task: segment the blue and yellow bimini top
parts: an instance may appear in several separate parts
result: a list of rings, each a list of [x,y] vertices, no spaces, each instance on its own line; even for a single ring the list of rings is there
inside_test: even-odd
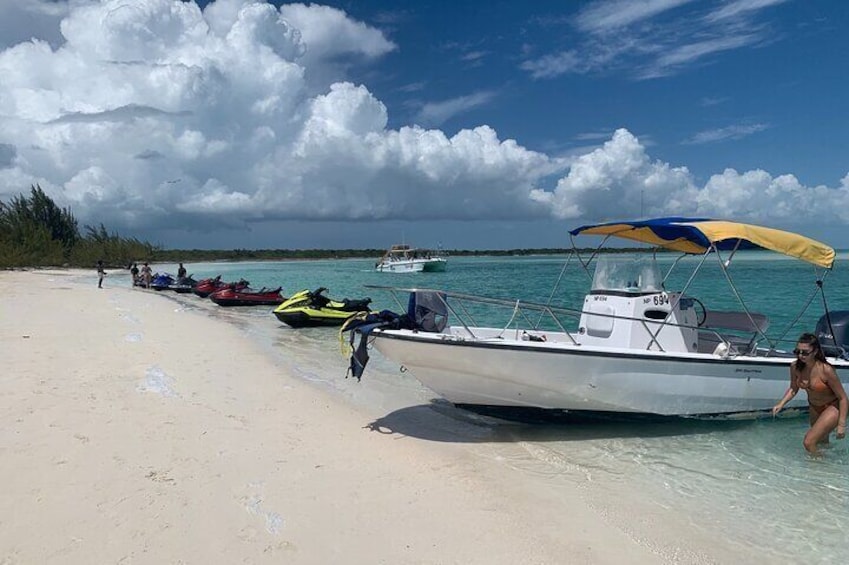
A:
[[[574,237],[580,234],[608,236],[627,239],[689,254],[703,254],[711,250],[726,251],[752,249],[765,249],[796,258],[827,269],[832,269],[835,257],[834,249],[820,242],[795,233],[755,225],[726,221],[698,218],[669,217],[653,219],[599,224],[583,226],[570,231]]]

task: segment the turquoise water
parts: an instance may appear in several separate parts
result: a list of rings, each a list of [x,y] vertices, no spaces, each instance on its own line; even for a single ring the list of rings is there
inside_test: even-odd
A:
[[[532,480],[543,480],[552,489],[576,483],[611,521],[644,537],[620,502],[628,497],[639,498],[668,513],[668,518],[716,540],[716,546],[733,549],[740,562],[836,563],[849,557],[846,527],[849,522],[849,442],[834,440],[819,459],[808,458],[800,444],[808,425],[805,416],[741,422],[674,421],[519,424],[474,415],[446,404],[375,351],[361,383],[344,378],[348,359],[341,357],[337,331],[331,328],[293,330],[278,323],[267,308],[224,309],[195,296],[162,295],[236,325],[268,347],[292,373],[377,414],[373,428],[429,441],[452,442],[499,465],[508,465]],[[371,296],[375,309],[401,310],[388,293],[363,287],[368,284],[438,288],[497,297],[546,302],[563,266],[563,256],[501,258],[450,258],[446,273],[393,274],[372,272],[373,260],[203,264],[186,266],[196,278],[219,275],[228,280],[247,278],[253,287],[282,286],[284,296],[304,288],[327,287],[334,298]],[[801,331],[811,331],[823,308],[810,267],[790,259],[776,259],[774,254],[740,253],[730,268],[738,289],[752,310],[769,315],[772,321],[769,336],[785,336],[792,343]],[[713,309],[739,309],[720,270],[709,263],[689,292]],[[842,259],[824,281],[831,310],[849,309],[849,266]],[[573,307],[580,305],[590,279],[573,264],[563,277],[553,303]],[[696,262],[690,259],[678,266],[666,288],[681,287]],[[807,314],[794,324],[795,316],[812,296],[814,300]],[[660,554],[676,555],[675,548],[658,548]]]

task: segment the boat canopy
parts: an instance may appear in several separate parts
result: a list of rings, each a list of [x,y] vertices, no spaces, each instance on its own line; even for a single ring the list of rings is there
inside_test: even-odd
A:
[[[569,234],[576,236],[580,234],[610,236],[632,240],[690,254],[703,254],[713,248],[720,250],[766,249],[799,259],[824,268],[832,269],[835,257],[834,249],[818,241],[790,232],[748,224],[727,221],[698,218],[668,217],[662,218],[588,225],[571,230]]]

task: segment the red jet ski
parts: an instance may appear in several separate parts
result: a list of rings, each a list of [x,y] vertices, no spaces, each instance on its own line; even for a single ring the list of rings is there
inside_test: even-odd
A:
[[[249,287],[235,288],[230,287],[218,290],[209,295],[210,299],[220,306],[276,306],[282,303],[285,299],[280,293],[282,286],[275,289],[263,288],[259,290],[250,289]]]
[[[207,297],[214,292],[228,287],[238,289],[246,288],[249,286],[249,282],[243,279],[237,282],[227,282],[221,281],[221,275],[214,278],[208,278],[197,282],[192,289],[195,294],[203,298]]]

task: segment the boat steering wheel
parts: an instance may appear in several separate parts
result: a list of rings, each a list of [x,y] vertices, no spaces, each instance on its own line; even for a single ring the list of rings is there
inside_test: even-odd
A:
[[[699,312],[697,310],[697,327],[701,327],[705,323],[707,316],[707,312],[706,308],[702,302],[698,299],[694,297],[689,297],[693,302],[693,303],[698,305],[699,309],[701,309],[701,316],[699,316]]]

